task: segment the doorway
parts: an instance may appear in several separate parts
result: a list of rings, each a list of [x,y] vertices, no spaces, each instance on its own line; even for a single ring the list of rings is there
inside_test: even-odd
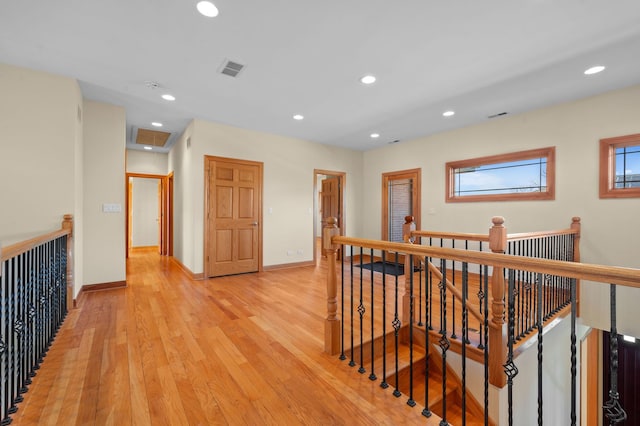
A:
[[[205,215],[204,269],[205,277],[213,277],[262,271],[262,217],[263,163],[251,161],[209,156],[205,156]]]
[[[135,173],[126,173],[126,256],[128,257],[133,247],[157,247],[158,254],[168,256],[173,256],[173,192],[174,182],[173,173],[162,175]]]
[[[405,222],[405,216],[413,216],[416,224],[416,229],[420,229],[421,208],[421,169],[412,169],[403,171],[391,172],[382,174],[382,230],[381,234],[383,240],[395,242],[403,242],[402,226]]]
[[[326,219],[330,217],[337,217],[337,225],[340,230],[340,235],[345,235],[345,198],[344,194],[346,185],[346,173],[328,170],[314,169],[314,176],[314,255],[313,259],[315,264],[318,258],[318,252],[322,253],[321,249],[324,245],[323,236],[323,229],[326,224]]]
[[[413,216],[416,225],[416,229],[420,229],[421,213],[421,169],[414,169],[392,172],[382,174],[382,228],[381,232],[382,240],[396,242],[403,242],[403,225],[405,222],[405,216]],[[394,262],[395,258],[384,259],[384,260]],[[402,255],[398,262],[404,262]]]

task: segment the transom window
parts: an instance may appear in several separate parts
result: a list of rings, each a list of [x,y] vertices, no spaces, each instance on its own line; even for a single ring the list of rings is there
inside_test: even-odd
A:
[[[554,199],[555,147],[546,148],[472,159],[446,163],[447,180],[446,196],[446,202],[489,201],[522,200],[547,200]]]
[[[625,136],[602,139],[600,141],[600,198],[623,198],[640,197],[640,134],[634,134]]]

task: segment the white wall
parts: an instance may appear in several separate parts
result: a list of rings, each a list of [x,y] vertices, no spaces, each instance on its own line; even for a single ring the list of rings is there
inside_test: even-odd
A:
[[[125,108],[92,101],[84,101],[84,224],[85,228],[84,249],[84,285],[88,285],[126,281],[125,253]],[[103,204],[113,204],[121,206],[121,211],[109,213],[103,211]]]
[[[176,194],[183,193],[183,200],[175,199],[176,243],[178,239],[178,226],[182,227],[182,242],[174,247],[174,255],[194,273],[203,272],[204,216],[204,156],[208,155],[264,162],[263,195],[264,214],[263,223],[263,262],[265,266],[310,261],[313,257],[313,243],[314,169],[324,169],[347,172],[347,187],[345,191],[347,227],[349,233],[358,234],[359,224],[362,153],[286,137],[247,130],[199,120],[195,120],[170,153],[169,168],[175,170]],[[186,141],[191,138],[191,146],[187,150]],[[295,253],[292,257],[286,254],[290,249]],[[296,254],[300,249],[304,254]]]
[[[132,218],[131,229],[132,247],[146,247],[159,245],[159,217],[160,217],[158,197],[158,187],[160,180],[153,178],[131,178],[132,186]]]
[[[163,175],[168,175],[168,154],[164,153],[145,152],[137,150],[127,149],[126,152],[126,171],[130,173],[137,173]]]
[[[79,124],[77,114],[82,101],[77,83],[71,79],[0,64],[0,153],[0,193],[4,205],[12,207],[0,209],[0,237],[5,238],[23,234],[42,233],[59,229],[64,213],[74,213],[75,178],[73,161]]]
[[[8,65],[0,64],[0,196],[3,206],[0,210],[0,240],[2,245],[8,245],[32,236],[60,229],[63,215],[69,213],[74,215],[75,268],[74,273],[77,289],[83,278],[82,265],[83,220],[81,207],[82,191],[82,163],[78,160],[82,157],[81,137],[82,99],[78,83],[72,79]]]
[[[384,172],[420,167],[422,171],[422,229],[483,233],[489,231],[491,216],[505,216],[508,232],[518,232],[564,228],[570,225],[572,216],[580,216],[582,220],[581,254],[582,262],[640,268],[640,246],[637,237],[640,233],[640,199],[599,199],[598,182],[599,153],[598,146],[600,138],[640,133],[640,85],[630,88],[522,114],[492,120],[482,124],[393,145],[364,153],[363,192],[367,194],[362,207],[369,214],[364,217],[363,238],[380,238],[381,204],[380,174]],[[445,203],[445,162],[543,147],[556,146],[556,199],[552,201],[536,201],[464,203]],[[600,328],[608,328],[608,311],[602,301],[608,300],[608,289],[601,286],[594,292],[585,284],[582,295],[585,323]],[[640,297],[640,289],[619,289],[619,330],[636,336],[640,335],[640,323],[635,306]]]

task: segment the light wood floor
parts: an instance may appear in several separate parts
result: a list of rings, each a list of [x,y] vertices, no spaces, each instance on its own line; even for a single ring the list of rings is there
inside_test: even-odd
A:
[[[226,425],[374,425],[437,424],[440,419],[422,417],[420,407],[411,408],[405,404],[406,398],[393,398],[391,388],[385,390],[342,362],[323,353],[323,321],[326,314],[325,266],[308,267],[198,281],[189,280],[172,262],[155,254],[133,254],[127,263],[128,288],[87,293],[79,307],[70,312],[36,377],[13,419],[15,425]]]

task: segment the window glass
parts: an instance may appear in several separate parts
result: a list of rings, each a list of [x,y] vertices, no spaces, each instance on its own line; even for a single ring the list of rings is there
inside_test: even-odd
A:
[[[640,145],[633,146],[617,147],[615,150],[615,168],[616,172],[614,189],[627,188],[640,188]]]
[[[600,198],[640,198],[640,134],[633,134],[624,136],[601,139],[600,144],[599,192]]]
[[[554,182],[555,148],[551,147],[536,150],[526,151],[452,162],[447,163],[446,167],[447,177],[447,202],[550,199],[554,199]]]

